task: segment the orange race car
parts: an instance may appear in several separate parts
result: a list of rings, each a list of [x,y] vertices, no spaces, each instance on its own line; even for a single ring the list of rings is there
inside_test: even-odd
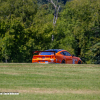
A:
[[[82,62],[82,60],[78,57],[72,56],[68,51],[60,49],[48,49],[50,50],[40,51],[34,51],[34,55],[36,52],[36,56],[35,54],[32,59],[32,63],[59,63],[74,64],[81,64]]]

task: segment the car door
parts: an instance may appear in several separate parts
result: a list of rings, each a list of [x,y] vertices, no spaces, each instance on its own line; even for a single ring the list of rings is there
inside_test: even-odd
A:
[[[64,54],[66,62],[65,60],[65,62],[68,64],[72,64],[72,56],[69,52],[65,51],[63,52]]]
[[[58,53],[60,54],[56,54],[56,63],[62,63],[62,60],[65,60],[65,54],[64,56],[63,52]]]

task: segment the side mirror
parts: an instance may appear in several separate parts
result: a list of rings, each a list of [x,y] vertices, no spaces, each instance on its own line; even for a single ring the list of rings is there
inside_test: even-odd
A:
[[[72,57],[74,56],[73,54]]]

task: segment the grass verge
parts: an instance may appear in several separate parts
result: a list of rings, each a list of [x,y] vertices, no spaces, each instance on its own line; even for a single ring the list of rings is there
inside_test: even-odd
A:
[[[88,65],[80,64],[82,65],[62,64],[41,64],[23,63],[17,63],[5,64],[1,63],[0,66],[0,92],[3,93],[19,92],[19,95],[0,95],[0,100],[5,100],[5,99],[9,100],[13,99],[14,100],[56,100],[95,100],[100,100],[100,65]]]

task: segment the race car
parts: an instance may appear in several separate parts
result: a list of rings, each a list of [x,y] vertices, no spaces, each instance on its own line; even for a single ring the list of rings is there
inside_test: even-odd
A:
[[[61,49],[48,49],[50,50],[40,51],[35,51],[32,53],[37,55],[33,55],[32,62],[33,63],[54,63],[69,64],[82,64],[82,60],[78,57],[74,57],[76,56],[70,54],[68,51]]]

